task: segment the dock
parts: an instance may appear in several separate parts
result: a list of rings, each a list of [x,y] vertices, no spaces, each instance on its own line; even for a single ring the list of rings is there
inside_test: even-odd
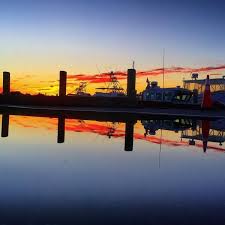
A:
[[[85,117],[92,118],[97,120],[101,119],[105,120],[109,119],[109,121],[114,120],[122,121],[130,118],[137,120],[154,118],[159,119],[189,118],[194,119],[203,119],[212,120],[221,119],[225,119],[225,109],[217,110],[201,110],[197,109],[167,108],[142,108],[132,107],[128,108],[92,107],[65,107],[61,106],[55,107],[40,106],[14,105],[0,105],[0,113],[7,113],[11,115],[29,115],[27,116],[36,115],[54,117],[61,115],[65,116],[66,118],[81,117],[85,120]]]
[[[59,76],[59,93],[55,96],[47,96],[42,94],[34,95],[18,93],[14,93],[10,91],[10,72],[3,72],[3,92],[0,96],[0,112],[12,115],[35,115],[57,117],[62,115],[66,118],[73,118],[75,116],[92,118],[94,120],[101,120],[102,117],[105,120],[124,121],[130,118],[134,120],[154,118],[161,119],[187,118],[196,119],[206,119],[208,120],[225,118],[225,107],[223,106],[214,104],[206,110],[202,110],[201,104],[194,101],[192,102],[180,101],[161,101],[144,99],[143,96],[137,95],[136,86],[136,71],[134,68],[127,71],[127,94],[122,96],[101,96],[79,95],[71,96],[67,95],[67,71],[60,71]],[[180,88],[179,91],[179,96],[181,97]]]

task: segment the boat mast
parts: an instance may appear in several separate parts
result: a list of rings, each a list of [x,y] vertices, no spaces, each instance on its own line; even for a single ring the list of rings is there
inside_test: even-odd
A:
[[[163,48],[163,92],[164,94],[165,82],[165,48]]]

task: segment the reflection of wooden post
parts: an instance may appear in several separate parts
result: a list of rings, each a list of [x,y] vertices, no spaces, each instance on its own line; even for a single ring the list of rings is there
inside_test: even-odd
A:
[[[59,116],[58,119],[58,132],[57,143],[64,143],[65,139],[65,117],[63,116]]]
[[[125,151],[132,151],[133,149],[133,142],[134,126],[135,122],[133,121],[127,121],[126,123],[125,138]]]
[[[2,117],[2,126],[1,137],[8,137],[9,129],[9,114],[3,114]]]

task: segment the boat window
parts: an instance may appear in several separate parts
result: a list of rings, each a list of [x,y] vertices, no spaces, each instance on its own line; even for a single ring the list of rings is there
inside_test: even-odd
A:
[[[156,100],[162,100],[162,93],[157,93],[156,96]]]
[[[187,99],[187,95],[183,95],[182,98],[183,102],[184,101]]]
[[[155,93],[150,93],[150,98],[151,100],[155,100],[156,96],[155,98]]]
[[[172,97],[172,93],[170,92],[165,92],[164,96],[165,100],[166,101],[170,101]]]
[[[147,91],[145,98],[147,99],[145,100],[150,100],[150,95]]]
[[[177,100],[182,100],[182,95],[178,94],[173,97]]]

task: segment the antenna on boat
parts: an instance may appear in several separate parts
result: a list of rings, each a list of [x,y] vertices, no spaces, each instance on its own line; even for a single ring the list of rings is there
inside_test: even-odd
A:
[[[99,76],[103,73],[100,71],[100,69],[96,63],[97,72],[98,70]],[[104,83],[106,87],[106,83],[104,79]]]
[[[165,87],[165,48],[163,48],[163,90]]]
[[[133,61],[132,68],[135,69],[135,61]]]
[[[165,48],[163,48],[163,86],[162,91],[163,89],[162,94],[162,99],[164,102],[165,98],[165,94],[164,92],[165,84]]]

